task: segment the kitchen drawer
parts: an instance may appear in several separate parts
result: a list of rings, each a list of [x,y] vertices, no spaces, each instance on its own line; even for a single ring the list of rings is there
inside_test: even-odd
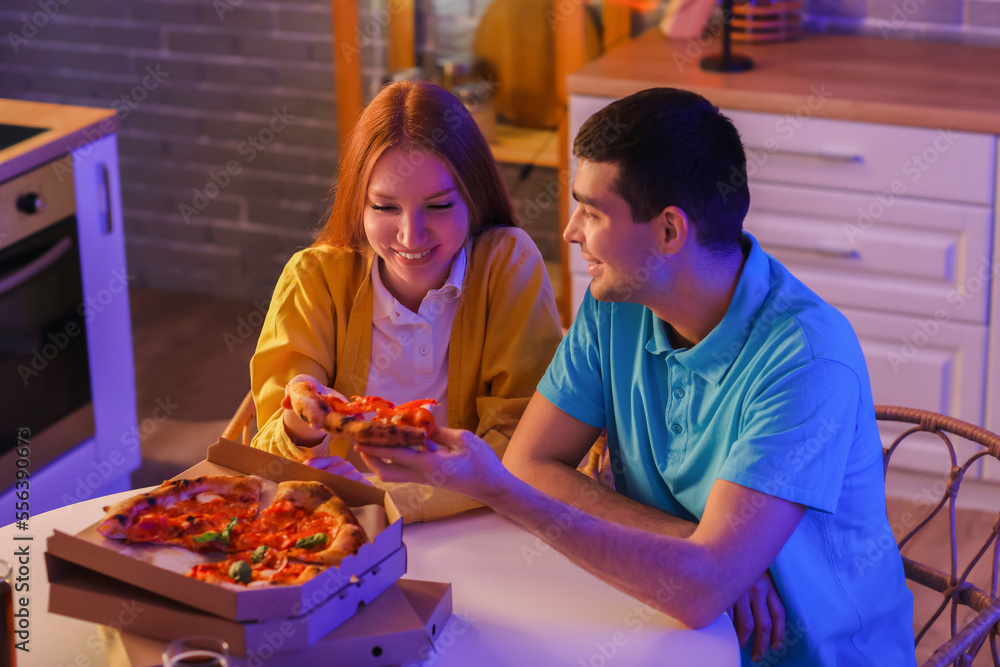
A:
[[[751,182],[772,181],[863,192],[869,194],[886,191],[902,196],[992,205],[996,176],[996,141],[992,135],[953,131],[946,129],[929,129],[731,110],[724,110],[738,128],[748,151],[747,173]]]
[[[985,326],[954,322],[940,323],[936,326],[919,318],[899,316],[847,308],[840,308],[853,327],[862,345],[871,380],[873,395],[876,403],[914,407],[952,415],[973,423],[982,422],[987,330]]]
[[[756,182],[751,185],[751,207],[745,223],[746,230],[754,235],[764,248],[807,285],[831,304],[973,323],[987,322],[992,270],[992,210],[984,206],[955,204],[902,198],[876,198],[850,193]]]
[[[868,368],[875,403],[919,408],[950,415],[976,424],[983,423],[987,330],[985,326],[953,322],[941,323],[936,327],[918,318],[896,316],[844,308],[842,312],[850,321],[860,341]],[[905,453],[901,450],[899,461],[907,468],[938,473],[945,467],[938,450],[929,444],[926,449],[914,447]],[[891,426],[882,428],[884,438],[897,434],[899,430]],[[966,445],[966,455],[972,452],[971,445]]]

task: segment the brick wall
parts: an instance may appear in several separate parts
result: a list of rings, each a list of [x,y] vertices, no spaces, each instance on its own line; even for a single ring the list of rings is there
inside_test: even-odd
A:
[[[0,6],[0,97],[114,108],[121,118],[120,152],[128,261],[140,284],[243,298],[268,297],[279,271],[293,251],[309,244],[326,211],[337,159],[330,5],[328,0],[4,0]],[[889,38],[943,37],[1000,44],[1000,0],[807,0],[807,21],[813,29],[881,34]],[[437,56],[469,49],[478,20],[490,0],[421,0],[418,33],[424,46],[424,65],[431,68]],[[555,169],[538,168],[522,183],[519,165],[503,165],[503,173],[514,196],[515,209],[547,259],[558,260],[558,207],[549,194],[560,177]],[[384,45],[378,13],[385,0],[359,0],[365,98],[373,96],[384,78]]]
[[[0,8],[0,96],[117,109],[120,120],[119,146],[128,261],[140,284],[215,294],[256,298],[269,296],[278,273],[292,251],[311,243],[311,235],[325,211],[337,159],[330,5],[324,0],[4,0]]]
[[[267,298],[286,259],[296,250],[309,244],[327,209],[337,158],[331,18],[329,0],[3,0],[0,11],[0,97],[109,108],[118,110],[122,192],[129,268],[142,285],[245,298]],[[383,28],[371,3],[362,1],[360,16],[364,96],[370,99],[384,79]],[[446,22],[453,38],[470,41],[476,18],[488,3],[438,1],[432,12],[456,14],[456,21],[435,23],[434,37],[443,37]],[[544,198],[528,206],[527,227],[539,230],[539,241],[550,258],[558,258],[556,211]],[[506,169],[509,186],[534,198],[546,171],[534,171],[529,183],[515,186],[517,169]],[[519,212],[530,202],[523,198],[517,202]]]

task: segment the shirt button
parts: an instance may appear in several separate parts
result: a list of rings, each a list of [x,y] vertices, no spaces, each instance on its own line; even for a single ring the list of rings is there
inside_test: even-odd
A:
[[[677,423],[673,423],[675,424],[672,424],[671,429],[675,434],[680,434],[683,430],[681,425]]]
[[[422,345],[419,347],[419,351],[421,355],[427,355],[429,351],[429,347],[426,345]]]
[[[680,388],[676,388],[673,392],[675,398],[679,399],[683,398],[685,394],[684,390]]]

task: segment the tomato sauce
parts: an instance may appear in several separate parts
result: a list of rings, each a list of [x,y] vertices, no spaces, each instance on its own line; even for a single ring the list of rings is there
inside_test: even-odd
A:
[[[364,413],[374,412],[377,420],[387,423],[423,428],[428,435],[434,430],[435,425],[433,417],[427,406],[439,404],[434,399],[420,399],[406,402],[397,406],[391,402],[378,396],[364,397],[356,396],[349,402],[345,402],[332,396],[324,395],[323,399],[336,413],[353,415],[363,420]]]

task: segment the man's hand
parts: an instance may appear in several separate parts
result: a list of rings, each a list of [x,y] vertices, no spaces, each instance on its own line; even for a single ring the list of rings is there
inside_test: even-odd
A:
[[[729,612],[738,636],[741,648],[753,637],[751,657],[754,662],[760,661],[769,648],[780,650],[785,638],[785,609],[769,571],[765,572],[746,593],[740,597]]]
[[[284,409],[283,418],[284,429],[295,445],[305,448],[313,447],[321,443],[326,438],[326,434],[323,430],[313,428],[299,417],[292,409],[291,401],[288,392],[287,385],[296,382],[310,382],[320,394],[331,395],[346,401],[343,395],[330,388],[325,386],[317,379],[309,375],[301,374],[294,377],[286,384],[285,393],[280,406]]]
[[[414,482],[447,488],[488,504],[490,499],[500,495],[513,478],[487,443],[469,431],[439,427],[429,437],[436,447],[420,452],[407,448],[374,446],[354,444],[366,465],[384,482]]]
[[[372,485],[351,463],[338,456],[333,455],[322,457],[314,457],[306,460],[305,463],[312,467],[324,470],[333,474],[366,484]]]

